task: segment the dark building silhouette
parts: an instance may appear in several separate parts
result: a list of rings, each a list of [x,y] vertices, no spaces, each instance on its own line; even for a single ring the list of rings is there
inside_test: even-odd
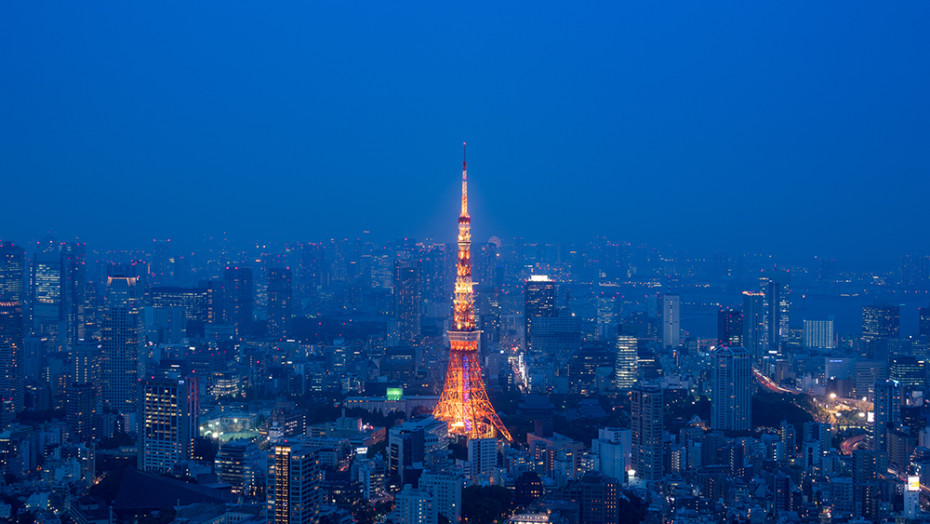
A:
[[[268,333],[275,337],[286,337],[290,328],[290,324],[293,313],[293,294],[292,271],[287,268],[270,268],[268,272],[267,290],[268,298]]]
[[[225,314],[225,322],[235,326],[237,333],[241,336],[250,334],[253,320],[254,300],[253,277],[251,268],[245,267],[227,267],[224,274],[223,295]]]
[[[663,478],[664,452],[663,434],[664,428],[664,403],[662,390],[655,386],[640,386],[632,388],[631,395],[632,463],[637,476],[647,481],[657,481]]]
[[[556,317],[558,314],[556,298],[557,291],[555,282],[543,275],[535,275],[525,282],[524,293],[524,310],[525,338],[527,350],[531,352],[535,349],[533,345],[533,329],[537,319],[547,317]]]
[[[718,311],[718,337],[717,346],[743,346],[743,316],[742,311],[726,308]]]
[[[413,345],[417,344],[421,335],[422,315],[422,286],[421,265],[418,260],[395,260],[393,277],[394,315],[397,327],[396,331],[398,342]]]

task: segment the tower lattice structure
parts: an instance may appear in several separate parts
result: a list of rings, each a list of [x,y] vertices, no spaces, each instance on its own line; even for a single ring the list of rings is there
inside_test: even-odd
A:
[[[449,330],[450,356],[443,391],[433,414],[436,418],[447,422],[450,434],[461,435],[467,438],[493,438],[499,435],[508,440],[513,440],[488,399],[482,376],[478,353],[480,331],[476,329],[472,274],[470,220],[467,203],[467,175],[466,162],[463,157],[461,214],[458,220],[458,253],[454,303],[453,329]]]

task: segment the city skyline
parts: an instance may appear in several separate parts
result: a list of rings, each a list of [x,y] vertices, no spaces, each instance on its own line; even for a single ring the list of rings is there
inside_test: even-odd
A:
[[[930,68],[930,4],[586,4],[257,4],[208,0],[190,4],[54,5],[8,2],[0,10],[0,182],[6,219],[0,225],[0,521],[18,524],[217,524],[712,524],[930,524],[930,237],[925,230],[930,178]]]

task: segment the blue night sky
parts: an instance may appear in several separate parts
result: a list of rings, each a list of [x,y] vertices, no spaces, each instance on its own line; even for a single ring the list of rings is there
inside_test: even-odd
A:
[[[541,241],[591,240],[595,235],[704,252],[762,250],[788,254],[835,255],[930,252],[927,215],[930,166],[930,3],[802,2],[654,3],[638,6],[561,3],[481,3],[239,2],[175,3],[4,2],[0,7],[0,166],[4,208],[0,237],[24,244],[49,232],[109,247],[145,245],[153,236],[190,242],[223,231],[249,239],[316,240],[371,230],[376,240],[410,236],[454,239],[462,141],[468,141],[475,238],[518,236]]]

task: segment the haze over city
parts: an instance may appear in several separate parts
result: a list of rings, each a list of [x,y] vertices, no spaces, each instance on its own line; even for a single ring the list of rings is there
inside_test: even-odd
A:
[[[596,4],[258,3],[207,1],[159,4],[0,4],[0,521],[30,524],[930,524],[930,236],[926,232],[930,163],[930,3],[806,3]]]

